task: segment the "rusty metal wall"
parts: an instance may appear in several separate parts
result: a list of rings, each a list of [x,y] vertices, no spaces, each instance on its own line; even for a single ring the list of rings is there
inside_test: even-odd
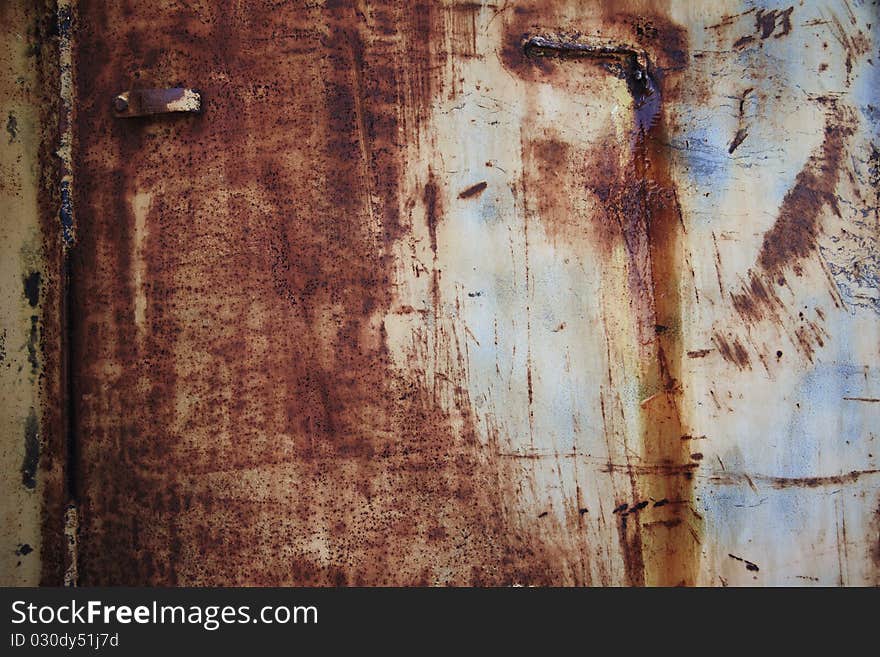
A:
[[[877,5],[853,0],[796,4],[723,0],[702,3],[645,1],[107,2],[80,0],[73,16],[73,212],[69,319],[71,492],[80,518],[74,559],[80,584],[861,585],[880,583],[880,473],[876,449],[880,293],[878,289]],[[203,90],[204,113],[119,119],[111,99],[128,89],[180,86]],[[533,38],[574,49],[603,44],[626,57],[557,56]],[[56,557],[43,560],[44,580],[62,569]]]

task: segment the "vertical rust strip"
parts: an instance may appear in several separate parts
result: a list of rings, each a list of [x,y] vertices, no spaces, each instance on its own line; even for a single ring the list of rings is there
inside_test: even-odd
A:
[[[691,456],[681,406],[682,323],[680,289],[684,225],[668,153],[667,105],[675,102],[675,73],[687,64],[685,31],[661,16],[650,16],[651,30],[642,29],[648,18],[611,12],[602,23],[603,35],[584,37],[588,30],[543,34],[534,26],[548,20],[537,10],[509,29],[510,39],[520,39],[526,62],[512,52],[505,59],[507,67],[528,81],[559,85],[560,89],[578,89],[569,67],[580,66],[584,76],[621,78],[632,97],[631,121],[626,138],[614,133],[612,124],[602,141],[585,146],[587,165],[566,155],[567,145],[534,146],[525,161],[526,176],[536,175],[527,169],[551,166],[556,176],[577,178],[601,209],[591,225],[575,229],[565,237],[586,251],[581,235],[591,235],[590,249],[605,251],[609,272],[615,272],[614,255],[623,250],[630,334],[626,339],[613,326],[605,328],[609,343],[609,384],[615,396],[627,377],[625,361],[634,363],[640,401],[637,411],[639,428],[638,445],[624,443],[624,463],[609,462],[609,474],[626,471],[630,483],[628,491],[618,490],[613,513],[619,534],[625,579],[631,585],[693,585],[699,568],[700,517],[694,509],[693,477],[700,455]],[[551,201],[546,202],[545,219],[565,225],[572,220]],[[608,273],[604,280],[611,287],[617,274]]]

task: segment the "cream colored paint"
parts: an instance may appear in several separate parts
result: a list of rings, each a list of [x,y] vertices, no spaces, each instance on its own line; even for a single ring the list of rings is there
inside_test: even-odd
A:
[[[148,273],[144,250],[146,242],[149,236],[149,228],[147,222],[148,215],[151,207],[153,194],[149,192],[141,192],[134,195],[131,201],[132,211],[134,218],[133,259],[134,313],[134,322],[138,331],[138,335],[142,340],[146,327],[146,313],[147,295],[144,287],[146,278]]]
[[[31,271],[42,271],[42,254],[38,207],[39,166],[37,160],[40,127],[34,99],[37,82],[33,58],[28,56],[30,17],[23,3],[10,3],[0,11],[0,57],[0,124],[8,129],[0,131],[0,309],[0,468],[3,474],[0,480],[0,583],[8,586],[35,585],[40,577],[40,512],[43,487],[41,473],[37,473],[35,489],[27,489],[22,482],[22,465],[25,455],[25,432],[29,417],[40,423],[41,398],[38,374],[33,372],[28,349],[31,332],[31,315],[40,316],[40,307],[31,307],[24,293],[24,279]],[[21,553],[23,544],[34,550],[28,554]]]

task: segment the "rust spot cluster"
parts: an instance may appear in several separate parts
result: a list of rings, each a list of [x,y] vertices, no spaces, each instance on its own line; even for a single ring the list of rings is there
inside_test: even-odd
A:
[[[513,585],[567,583],[550,529],[528,535],[510,518],[502,459],[479,441],[466,379],[452,374],[442,383],[452,402],[444,406],[419,372],[400,372],[393,363],[382,318],[396,312],[436,326],[441,320],[439,241],[449,198],[476,205],[490,183],[477,177],[447,197],[439,167],[427,170],[416,193],[404,188],[413,153],[433,147],[426,129],[436,98],[455,95],[459,81],[444,74],[450,59],[495,56],[529,95],[545,84],[576,91],[571,67],[627,87],[633,101],[630,140],[611,138],[583,147],[530,123],[522,129],[522,179],[514,182],[552,240],[578,248],[587,242],[607,266],[614,253],[625,253],[625,269],[605,267],[608,276],[622,276],[635,343],[619,346],[638,353],[640,443],[628,447],[639,456],[600,471],[628,482],[615,492],[613,511],[625,580],[632,585],[696,583],[702,529],[694,495],[694,476],[704,465],[680,410],[682,361],[714,353],[741,370],[754,365],[746,337],[720,330],[706,348],[686,351],[682,344],[681,245],[685,227],[667,146],[688,54],[687,31],[647,3],[601,3],[579,24],[560,1],[502,5],[378,2],[253,2],[152,11],[147,7],[78,2],[76,151],[78,242],[72,254],[72,396],[76,409],[73,493],[80,503],[81,584]],[[848,110],[831,102],[822,142],[799,173],[740,288],[726,295],[742,323],[787,322],[779,292],[816,251],[824,214],[840,215],[835,191],[855,124]],[[196,83],[210,100],[202,115],[116,121],[106,101],[121,89],[173,88]],[[423,217],[433,261],[425,264],[434,310],[395,304],[395,248],[414,240],[414,217]],[[746,11],[754,27],[736,46],[790,34],[794,9]],[[826,338],[820,317],[809,315],[793,331],[806,357]],[[492,10],[503,27],[495,52],[480,51],[478,12]],[[575,193],[598,209],[588,225],[574,222],[569,205]],[[739,124],[727,148],[731,156],[749,136],[743,112],[748,88],[741,95]],[[573,526],[591,511],[579,502],[569,509]],[[544,528],[556,521],[549,510],[536,514]],[[418,332],[416,350],[433,346]],[[756,573],[757,564],[729,555]],[[143,327],[131,320],[143,310]]]
[[[75,190],[80,227],[73,263],[76,314],[72,340],[75,367],[77,496],[81,503],[79,576],[82,584],[247,584],[369,585],[412,584],[549,584],[560,580],[547,547],[526,541],[505,518],[497,464],[478,449],[466,389],[458,382],[454,413],[441,408],[432,389],[393,368],[381,319],[394,306],[392,247],[410,236],[412,204],[423,203],[432,249],[444,211],[437,179],[429,178],[420,199],[406,199],[400,186],[407,168],[407,148],[419,145],[434,96],[443,91],[441,38],[448,20],[474,40],[471,15],[446,13],[435,3],[266,3],[162,10],[79,2],[77,42],[77,171],[85,172]],[[202,115],[117,121],[105,101],[121,89],[170,87],[197,83],[209,100]],[[480,195],[488,184],[479,181],[461,194],[464,200]],[[131,320],[142,307],[144,327]]]
[[[794,10],[794,6],[781,10],[775,9],[771,10],[759,9],[755,10],[754,30],[752,34],[743,35],[734,42],[733,46],[738,49],[757,41],[762,41],[772,37],[778,39],[786,36],[791,33],[792,27],[791,17]]]

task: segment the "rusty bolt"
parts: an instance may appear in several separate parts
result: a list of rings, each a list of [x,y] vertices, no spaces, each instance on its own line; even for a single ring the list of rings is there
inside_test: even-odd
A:
[[[114,106],[117,112],[125,112],[128,108],[128,102],[125,98],[121,97],[116,97],[114,101]]]

